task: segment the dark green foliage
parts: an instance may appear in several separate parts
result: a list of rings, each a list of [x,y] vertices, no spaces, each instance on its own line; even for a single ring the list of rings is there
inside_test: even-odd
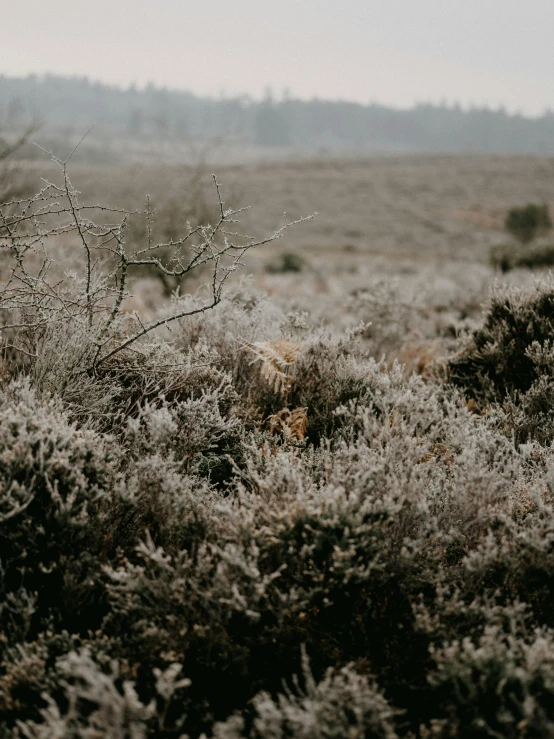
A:
[[[461,736],[517,735],[517,725],[526,720],[540,737],[550,731],[550,662],[536,650],[552,650],[554,599],[548,584],[552,567],[551,498],[540,499],[545,458],[519,459],[504,436],[466,411],[458,396],[365,358],[354,340],[334,341],[320,337],[298,357],[290,399],[306,402],[312,411],[313,435],[296,446],[280,443],[238,420],[250,400],[224,376],[203,393],[147,401],[118,440],[69,425],[60,401],[40,400],[26,384],[8,385],[2,398],[4,521],[0,530],[3,598],[0,676],[1,736],[19,725],[23,736],[79,736],[92,728],[106,736],[177,737],[184,735],[263,739],[271,737],[409,737],[424,729],[446,737],[452,725]],[[519,598],[528,605],[517,632],[509,632],[507,610]],[[224,480],[215,480],[204,467],[234,449]],[[528,353],[537,369],[550,362],[546,344]],[[273,393],[259,377],[255,392]]]
[[[439,736],[488,737],[550,737],[554,727],[554,685],[551,659],[552,635],[548,632],[539,632],[527,639],[493,626],[477,640],[467,639],[447,645],[439,652],[434,653],[440,666],[430,680],[438,693],[449,706],[447,720],[435,723],[435,731]],[[477,673],[480,680],[473,679]]]
[[[266,271],[270,273],[278,273],[301,272],[306,266],[306,260],[295,252],[283,252],[277,257],[266,264]]]
[[[313,443],[320,444],[327,438],[332,438],[343,422],[340,416],[335,413],[338,408],[352,401],[363,401],[368,399],[375,384],[375,372],[371,362],[366,365],[353,356],[353,348],[349,343],[339,344],[323,340],[309,347],[298,359],[294,372],[290,398],[291,407],[308,407],[309,413],[308,440]]]
[[[305,739],[330,739],[334,737],[347,736],[351,739],[393,739],[397,737],[393,720],[398,713],[394,711],[376,688],[368,683],[367,679],[357,674],[354,665],[348,665],[339,670],[329,669],[319,684],[314,680],[305,651],[302,662],[304,685],[300,686],[295,676],[293,689],[285,684],[285,692],[274,698],[266,692],[259,693],[252,701],[254,717],[246,731],[245,720],[239,715],[234,715],[225,721],[214,726],[214,739],[239,739],[245,736],[256,739],[268,736],[301,736]]]
[[[551,281],[541,285],[536,285],[533,291],[510,291],[495,294],[485,314],[483,324],[472,333],[459,353],[447,362],[447,376],[449,381],[463,389],[464,393],[481,407],[491,404],[500,404],[497,414],[500,427],[519,444],[532,439],[546,445],[554,439],[554,356],[552,340],[554,328],[554,291]]]
[[[549,213],[548,208],[546,204],[540,205],[530,203],[523,207],[510,209],[505,221],[505,228],[523,244],[530,242],[535,236],[548,231],[552,228],[552,224]]]
[[[526,268],[530,269],[548,267],[554,266],[554,246],[551,244],[535,244],[522,246],[518,246],[511,244],[493,247],[491,250],[490,259],[492,266],[499,269],[504,273],[516,268]]]
[[[462,387],[468,396],[483,402],[502,402],[506,397],[527,392],[538,378],[545,373],[545,367],[536,354],[530,355],[529,351],[534,346],[544,347],[554,337],[554,289],[550,283],[535,288],[531,293],[523,291],[498,292],[494,294],[484,316],[483,324],[472,333],[459,353],[448,361],[448,379],[454,384]]]

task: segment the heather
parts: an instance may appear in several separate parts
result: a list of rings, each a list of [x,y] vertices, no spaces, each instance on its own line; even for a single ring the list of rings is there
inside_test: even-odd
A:
[[[484,264],[440,290],[423,280],[342,273],[339,290],[308,291],[315,267],[301,260],[286,269],[286,251],[248,281],[237,277],[250,252],[287,235],[290,225],[255,239],[240,231],[241,210],[229,208],[217,179],[206,223],[184,220],[181,230],[156,240],[150,206],[139,216],[118,207],[82,203],[65,161],[57,160],[58,178],[27,199],[13,200],[0,210],[2,353],[0,399],[0,737],[207,737],[237,739],[404,737],[550,737],[554,731],[554,559],[552,277],[483,287]],[[166,296],[150,312],[136,302],[147,279]]]

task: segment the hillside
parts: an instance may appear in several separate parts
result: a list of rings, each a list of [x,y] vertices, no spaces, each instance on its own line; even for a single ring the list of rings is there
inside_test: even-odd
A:
[[[177,145],[189,141],[223,139],[245,147],[259,147],[282,154],[289,152],[318,153],[399,153],[403,152],[548,153],[554,152],[554,115],[549,112],[535,119],[509,114],[504,110],[474,109],[464,110],[458,106],[422,104],[408,110],[391,109],[378,104],[363,105],[339,101],[282,99],[277,101],[268,96],[265,100],[257,101],[246,97],[226,99],[201,98],[191,93],[153,87],[121,89],[90,81],[86,78],[42,77],[32,75],[25,78],[0,77],[0,127],[10,130],[19,128],[33,116],[44,119],[44,135],[70,139],[81,134],[93,123],[97,124],[93,139],[100,150],[111,144],[112,152],[134,145],[143,147],[154,141]]]

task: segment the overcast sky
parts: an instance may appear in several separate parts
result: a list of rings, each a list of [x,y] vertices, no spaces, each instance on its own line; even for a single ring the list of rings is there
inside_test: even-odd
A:
[[[423,101],[499,106],[535,115],[554,105],[554,0],[273,0],[89,0],[3,0],[0,73],[10,76],[50,73],[84,76],[114,84],[143,86],[148,83],[217,96],[243,94],[259,98],[269,86],[278,99],[286,88],[292,97],[374,101],[403,107]]]

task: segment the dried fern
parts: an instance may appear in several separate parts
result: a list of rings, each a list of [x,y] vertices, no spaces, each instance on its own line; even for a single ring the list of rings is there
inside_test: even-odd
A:
[[[285,408],[267,418],[267,424],[271,432],[275,434],[282,434],[286,442],[292,438],[300,441],[304,441],[308,425],[308,407],[302,407],[291,410]]]
[[[292,381],[289,372],[291,367],[301,350],[299,345],[289,339],[279,339],[274,341],[264,342],[252,342],[243,341],[241,349],[255,354],[250,364],[261,361],[261,375],[275,394],[284,393],[290,388]]]

